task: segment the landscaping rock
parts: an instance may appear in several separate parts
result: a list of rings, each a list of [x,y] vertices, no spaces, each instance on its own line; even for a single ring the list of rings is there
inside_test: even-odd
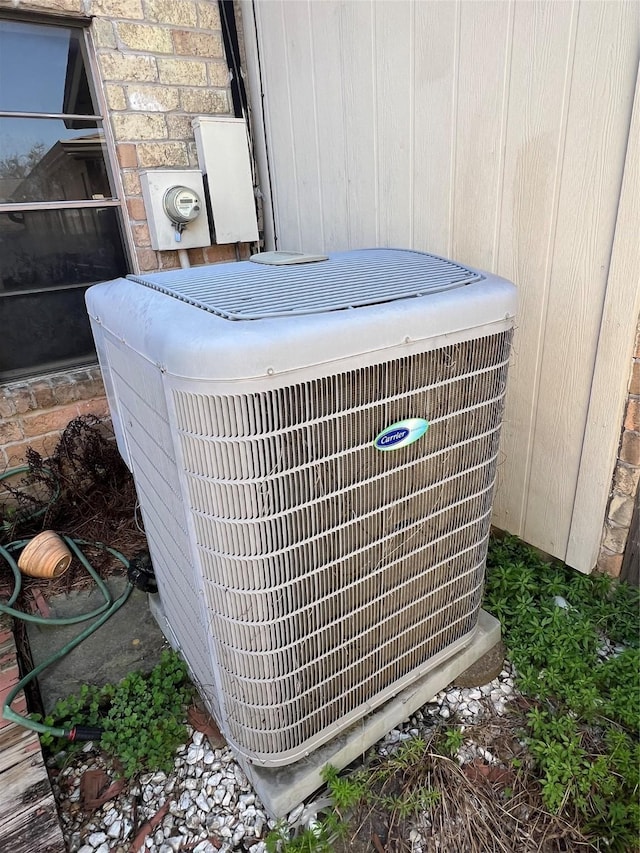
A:
[[[52,781],[60,811],[64,834],[70,853],[104,853],[130,848],[134,827],[136,833],[165,806],[166,812],[149,830],[143,848],[146,853],[173,853],[188,849],[201,853],[223,852],[266,853],[265,836],[276,823],[269,820],[263,806],[228,747],[213,745],[203,733],[188,726],[189,740],[177,750],[172,773],[147,773],[117,792],[116,796],[88,815],[79,804],[81,778],[88,772],[100,772],[109,783],[115,781],[116,773],[96,746],[80,753],[75,762],[66,755],[67,766]],[[389,732],[375,747],[381,756],[392,754],[411,738],[430,733],[444,721],[470,724],[506,713],[509,702],[516,697],[513,669],[500,660],[497,676],[484,685],[465,686],[460,683],[440,692],[432,701],[417,711],[402,725]],[[456,755],[459,766],[497,766],[491,753],[467,739]],[[308,826],[318,819],[316,806],[299,805],[287,818],[291,826]],[[409,838],[415,853],[426,843],[416,827]],[[607,654],[616,654],[612,645]]]

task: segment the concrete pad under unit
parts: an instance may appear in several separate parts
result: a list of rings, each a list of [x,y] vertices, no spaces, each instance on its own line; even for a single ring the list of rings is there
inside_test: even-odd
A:
[[[364,754],[368,748],[426,703],[468,669],[500,642],[500,622],[481,609],[476,633],[467,646],[439,665],[352,727],[310,754],[307,758],[287,766],[276,768],[266,768],[251,763],[241,756],[236,757],[271,817],[276,818],[283,817],[323,785],[321,772],[328,763],[340,770]]]
[[[125,604],[93,634],[64,657],[48,666],[38,678],[42,702],[46,713],[50,712],[57,700],[76,694],[84,683],[101,686],[107,683],[117,683],[132,671],[148,672],[158,663],[162,651],[166,646],[165,639],[149,609],[148,594],[134,588]],[[38,665],[64,646],[96,619],[66,626],[26,623],[34,666]],[[52,617],[66,617],[91,612],[103,604],[104,599],[97,587],[48,597],[43,587]],[[105,581],[114,601],[121,595],[127,584],[126,577],[114,576]]]

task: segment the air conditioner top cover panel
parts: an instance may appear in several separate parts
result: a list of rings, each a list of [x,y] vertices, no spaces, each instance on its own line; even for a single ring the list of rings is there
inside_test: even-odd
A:
[[[197,381],[284,380],[292,371],[322,368],[357,356],[371,363],[450,343],[452,339],[491,333],[512,325],[517,305],[516,286],[498,276],[473,270],[418,252],[384,249],[331,254],[328,261],[297,266],[270,267],[248,262],[217,264],[123,278],[90,287],[86,294],[87,308],[93,324],[158,366],[165,374]],[[243,307],[254,316],[263,311],[262,319],[230,320],[221,316],[221,309],[240,311]],[[205,299],[217,302],[217,312],[193,303]],[[367,296],[369,284],[377,296]],[[291,310],[279,313],[286,304]],[[260,303],[251,295],[259,293]]]
[[[372,249],[332,254],[327,260],[311,265],[290,266],[284,270],[272,266],[258,267],[245,263],[198,267],[185,275],[183,270],[129,277],[140,283],[229,320],[252,320],[327,312],[389,302],[402,298],[419,297],[480,281],[485,277],[480,273],[441,257],[409,250]]]

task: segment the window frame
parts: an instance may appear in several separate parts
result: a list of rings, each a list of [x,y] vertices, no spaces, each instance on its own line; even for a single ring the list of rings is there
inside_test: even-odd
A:
[[[10,111],[0,110],[0,118],[44,119],[94,121],[101,124],[107,155],[105,165],[112,193],[111,198],[64,201],[0,203],[0,212],[17,212],[23,210],[46,210],[87,207],[123,207],[123,195],[119,172],[113,168],[113,161],[117,162],[115,147],[110,131],[109,118],[102,91],[95,83],[98,72],[95,60],[95,53],[89,28],[90,19],[71,19],[63,17],[35,15],[12,15],[0,10],[0,19],[16,21],[37,25],[56,26],[66,29],[76,30],[81,41],[88,84],[94,107],[99,109],[99,114],[86,114]],[[121,225],[128,260],[131,261],[127,238]]]
[[[101,85],[97,57],[90,27],[92,19],[82,16],[72,17],[64,15],[25,12],[3,8],[0,12],[0,21],[12,21],[35,25],[53,26],[75,31],[79,42],[93,108],[93,114],[54,113],[0,110],[0,118],[73,120],[92,121],[102,130],[104,164],[111,196],[99,199],[88,199],[0,203],[0,214],[40,211],[97,209],[114,208],[126,267],[133,273],[138,272],[137,258],[132,248],[132,237],[126,209],[124,190],[115,143],[111,130],[109,111]],[[25,379],[49,372],[47,365],[40,367],[26,368],[15,378],[0,378],[0,383]],[[35,288],[29,292],[46,292],[50,293],[91,286],[92,282],[82,284],[54,285],[50,287]],[[69,369],[98,363],[95,353],[92,358],[83,359],[63,369]]]

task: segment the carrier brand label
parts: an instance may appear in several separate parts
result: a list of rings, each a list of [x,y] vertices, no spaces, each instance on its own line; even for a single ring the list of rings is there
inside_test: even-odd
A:
[[[429,422],[421,418],[411,418],[394,423],[387,427],[378,434],[374,441],[374,446],[379,450],[384,451],[395,450],[413,443],[423,436],[429,428]]]

